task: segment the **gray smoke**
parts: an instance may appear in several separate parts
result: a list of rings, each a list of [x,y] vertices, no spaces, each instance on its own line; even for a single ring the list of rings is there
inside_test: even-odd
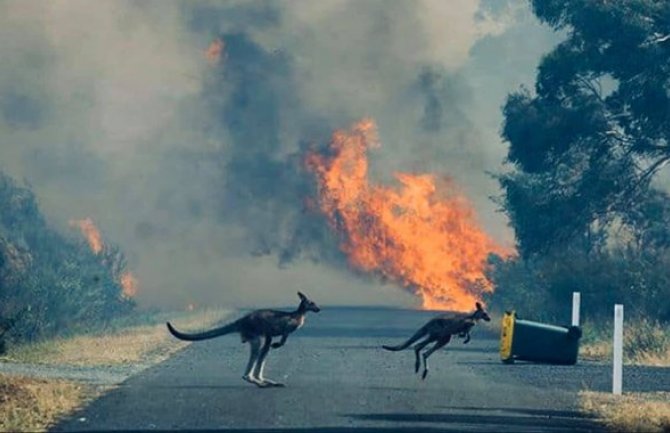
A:
[[[368,115],[377,121],[383,147],[370,154],[374,179],[391,183],[393,171],[428,171],[453,176],[471,198],[487,231],[505,243],[512,237],[488,196],[498,193],[496,184],[485,172],[499,170],[506,151],[497,134],[501,119],[499,110],[506,93],[532,80],[538,59],[558,38],[533,20],[524,1],[497,2],[480,0],[392,2],[382,1],[232,1],[226,2],[0,1],[0,169],[31,184],[51,222],[76,237],[67,220],[91,216],[108,240],[122,247],[139,279],[141,304],[183,307],[186,303],[231,305],[291,304],[296,288],[325,303],[411,303],[411,297],[397,289],[357,278],[346,270],[335,239],[319,216],[306,211],[305,200],[315,188],[301,166],[306,147],[324,145],[332,132]],[[225,44],[221,58],[213,63],[203,55],[209,44],[219,37]]]

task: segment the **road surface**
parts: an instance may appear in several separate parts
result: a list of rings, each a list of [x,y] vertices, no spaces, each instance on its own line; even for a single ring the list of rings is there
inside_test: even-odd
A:
[[[232,335],[192,344],[165,362],[143,371],[54,427],[53,431],[129,431],[202,430],[272,431],[357,432],[417,431],[494,432],[580,432],[601,431],[600,425],[577,411],[577,393],[581,388],[608,389],[608,366],[585,364],[561,367],[519,363],[504,366],[498,359],[498,337],[476,326],[468,345],[457,339],[431,357],[429,377],[424,382],[413,371],[413,351],[389,352],[380,348],[381,344],[395,344],[408,337],[433,314],[423,312],[377,308],[324,308],[320,314],[308,316],[305,326],[293,334],[283,348],[270,351],[265,377],[285,382],[286,388],[260,389],[240,379],[248,357],[248,346],[240,344],[239,337]]]

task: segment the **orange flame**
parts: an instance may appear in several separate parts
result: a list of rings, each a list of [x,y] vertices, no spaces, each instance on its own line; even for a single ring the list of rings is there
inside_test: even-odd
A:
[[[94,253],[95,254],[99,254],[102,250],[104,245],[102,239],[101,233],[94,224],[91,218],[85,218],[78,220],[70,220],[69,222],[70,226],[79,228],[79,229],[88,242],[89,246]]]
[[[133,298],[137,295],[138,291],[138,280],[134,277],[132,273],[126,270],[120,277],[120,283],[122,287],[122,296],[127,299]]]
[[[350,265],[356,269],[368,272],[374,272],[411,290],[419,296],[425,309],[451,309],[461,311],[471,310],[484,292],[492,292],[493,288],[485,275],[486,258],[490,252],[505,255],[509,253],[486,235],[476,224],[475,213],[467,199],[458,192],[452,181],[444,180],[436,186],[435,176],[428,174],[395,173],[395,177],[401,184],[400,189],[370,184],[368,177],[367,149],[379,146],[376,125],[372,119],[364,119],[355,124],[349,131],[339,130],[334,132],[326,156],[311,151],[306,158],[307,169],[315,174],[318,184],[318,195],[316,203],[340,238],[340,248],[347,255]]]
[[[77,227],[85,237],[93,253],[97,255],[101,253],[104,247],[104,245],[101,234],[91,218],[89,217],[82,219],[69,221],[70,226]],[[122,289],[121,296],[127,299],[135,297],[138,292],[138,281],[129,271],[125,271],[118,277],[118,281]],[[117,272],[118,271],[112,271],[114,278],[117,278]],[[107,259],[108,258],[103,258],[103,264]]]
[[[225,47],[225,43],[222,38],[218,38],[213,41],[209,45],[204,54],[206,59],[210,64],[214,65],[219,62],[224,52]]]

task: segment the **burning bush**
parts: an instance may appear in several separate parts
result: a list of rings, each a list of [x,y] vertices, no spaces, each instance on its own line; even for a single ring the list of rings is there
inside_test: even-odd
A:
[[[39,210],[35,197],[29,188],[19,186],[10,178],[0,172],[0,339],[12,342],[21,342],[84,329],[131,310],[135,303],[127,296],[123,296],[122,278],[126,267],[124,256],[116,247],[108,246],[101,252],[102,257],[82,243],[66,238],[48,225]]]
[[[400,284],[418,295],[424,308],[469,311],[482,295],[494,290],[485,273],[486,261],[489,254],[509,255],[509,251],[496,243],[479,227],[473,207],[452,181],[427,174],[395,173],[400,186],[396,188],[374,184],[369,180],[367,150],[379,146],[376,126],[373,120],[364,119],[348,130],[338,130],[333,135],[326,154],[311,152],[306,159],[307,168],[315,174],[318,184],[317,205],[339,237],[341,250],[346,254],[351,266],[358,270],[375,273]]]

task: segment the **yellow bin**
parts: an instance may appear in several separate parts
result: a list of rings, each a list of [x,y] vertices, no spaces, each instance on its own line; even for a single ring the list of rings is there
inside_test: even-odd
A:
[[[572,365],[577,362],[579,343],[582,332],[578,326],[558,326],[518,319],[514,311],[508,311],[503,316],[501,328],[500,356],[503,363],[512,363],[516,360],[555,364]]]

